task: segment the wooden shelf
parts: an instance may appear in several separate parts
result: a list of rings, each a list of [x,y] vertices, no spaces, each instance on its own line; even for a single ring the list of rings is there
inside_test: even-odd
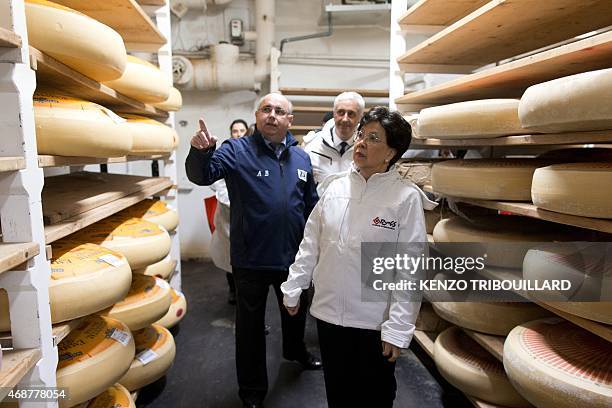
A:
[[[295,126],[291,126],[291,128],[289,130],[293,132],[308,132],[312,130],[315,130],[320,128],[320,125],[314,125],[310,126],[304,125],[297,125]]]
[[[71,8],[91,17],[103,23],[117,31],[122,37],[128,51],[142,51],[155,52],[168,41],[161,33],[153,22],[135,0],[90,0],[86,1],[76,0],[55,0],[55,2]]]
[[[293,109],[293,113],[299,112],[320,113],[325,113],[333,111],[333,107],[325,107],[305,106],[294,106]]]
[[[163,6],[166,4],[166,0],[136,0],[138,4],[144,5]]]
[[[399,22],[400,26],[447,26],[464,17],[490,1],[488,0],[456,0],[452,1],[444,0],[421,0],[414,4],[400,17]]]
[[[5,28],[0,27],[0,47],[13,48],[20,48],[22,44],[22,40],[20,36],[14,32]]]
[[[351,90],[358,93],[365,98],[366,97],[380,97],[385,98],[389,96],[389,90],[361,89],[333,89],[325,88],[327,89],[317,88],[290,88],[286,87],[284,88],[280,88],[280,92],[285,96],[292,95],[315,96],[336,96],[339,94],[348,90]]]
[[[0,273],[13,269],[15,267],[20,265],[29,259],[39,254],[40,248],[38,244],[34,242],[30,242],[28,243],[0,243]]]
[[[465,333],[479,344],[500,361],[503,361],[503,349],[505,337],[485,334],[462,328]]]
[[[173,187],[172,181],[168,178],[151,178],[157,182],[141,190],[97,207],[66,219],[56,224],[45,226],[45,237],[47,244],[73,233],[139,202],[148,197]]]
[[[414,138],[411,143],[410,148],[433,148],[437,149],[443,147],[457,147],[466,148],[476,146],[536,146],[559,145],[590,144],[607,144],[612,143],[612,130],[605,130],[603,131],[579,132],[547,134],[539,134],[521,135],[482,139],[458,139],[454,140],[430,139],[418,139]]]
[[[39,167],[77,166],[91,165],[96,164],[104,164],[123,163],[132,161],[149,160],[165,160],[169,158],[169,155],[134,156],[126,156],[110,158],[77,157],[68,156],[38,155],[38,163]]]
[[[581,1],[569,0],[543,1],[509,0],[493,0],[405,53],[398,60],[404,70],[412,72],[451,72],[464,73],[471,67],[481,66],[541,48],[612,24],[612,16],[609,0],[585,0]]]
[[[395,100],[399,104],[413,104],[438,105],[477,99],[508,97],[519,98],[529,86],[557,78],[593,70],[608,68],[612,59],[612,32],[607,32],[523,58],[489,69],[419,91],[409,93]]]
[[[3,351],[2,360],[2,369],[0,372],[0,401],[4,398],[36,364],[40,359],[42,355],[40,349],[25,349],[21,350],[15,350]]]
[[[417,342],[431,358],[433,358],[434,352],[434,345],[437,334],[435,333],[422,331],[420,330],[415,330],[413,337]]]
[[[562,311],[551,306],[545,302],[539,301],[534,301],[540,306],[546,309],[568,321],[612,343],[612,326],[582,318]]]
[[[4,172],[15,171],[25,169],[25,159],[22,157],[0,157],[0,172]]]
[[[30,52],[32,65],[32,69],[36,70],[37,82],[46,87],[55,88],[66,94],[100,104],[119,112],[126,110],[143,115],[164,118],[168,118],[168,113],[119,93],[103,84],[99,83],[68,67],[60,62],[30,46]]]

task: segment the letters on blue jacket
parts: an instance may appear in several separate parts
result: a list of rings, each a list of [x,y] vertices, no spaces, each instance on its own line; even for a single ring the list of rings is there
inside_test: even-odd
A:
[[[257,131],[253,136],[227,140],[217,149],[212,148],[206,151],[201,151],[191,147],[185,164],[188,179],[199,185],[209,185],[222,178],[226,180],[231,205],[230,220],[231,265],[238,268],[286,270],[293,262],[303,235],[305,223],[318,198],[313,177],[311,164],[308,154],[297,146],[297,142],[289,131],[286,136],[286,148],[278,159],[275,154],[266,144],[262,135]]]

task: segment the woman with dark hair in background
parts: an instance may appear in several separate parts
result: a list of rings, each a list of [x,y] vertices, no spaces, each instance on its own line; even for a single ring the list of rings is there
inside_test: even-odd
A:
[[[286,282],[281,285],[285,305],[290,314],[298,312],[300,294],[314,282],[315,292],[310,311],[317,321],[328,403],[330,408],[352,406],[392,407],[396,392],[395,363],[401,349],[409,347],[421,302],[403,302],[389,296],[382,302],[368,302],[361,299],[367,284],[362,282],[361,259],[361,242],[406,242],[423,243],[427,241],[423,207],[430,209],[436,206],[415,185],[401,177],[394,168],[394,164],[408,148],[411,140],[411,127],[399,113],[390,111],[385,107],[375,107],[365,114],[359,124],[355,139],[352,167],[349,171],[328,177],[325,182],[329,185],[308,219],[300,248]],[[383,228],[380,220],[385,220]]]

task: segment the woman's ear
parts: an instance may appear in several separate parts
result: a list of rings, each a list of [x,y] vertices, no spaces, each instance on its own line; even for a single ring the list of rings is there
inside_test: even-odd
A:
[[[389,148],[389,152],[386,156],[385,161],[387,163],[389,163],[392,158],[397,154],[397,150],[393,148]]]

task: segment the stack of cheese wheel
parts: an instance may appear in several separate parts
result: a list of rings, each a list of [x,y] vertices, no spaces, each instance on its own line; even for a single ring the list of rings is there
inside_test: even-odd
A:
[[[106,108],[97,104],[76,98],[61,96],[51,92],[37,92],[34,97],[34,111],[38,153],[65,156],[107,157],[125,156],[133,149],[132,136],[122,123],[122,119]]]
[[[167,280],[170,279],[175,269],[176,264],[169,254],[169,255],[160,261],[142,268],[133,271],[134,274],[138,274],[152,276]]]
[[[457,327],[451,327],[440,334],[435,341],[434,350],[434,360],[440,373],[447,381],[467,394],[478,398],[484,401],[508,407],[529,407],[529,403],[516,392],[505,374],[503,364],[494,357]]]
[[[134,391],[154,382],[165,375],[175,358],[176,350],[174,339],[171,333],[166,328],[154,324],[134,332],[134,336],[136,348],[136,355],[130,366],[128,372],[118,381],[130,391]]]
[[[52,322],[57,323],[70,320],[100,311],[110,306],[124,298],[130,287],[132,275],[126,258],[118,253],[94,244],[83,244],[65,239],[53,243],[53,258],[51,262],[51,278],[49,286],[49,296]],[[10,325],[8,299],[6,292],[1,292],[0,297],[0,331],[10,331]]]
[[[523,201],[531,201],[531,189],[533,174],[537,168],[551,165],[550,161],[534,159],[470,159],[466,160],[451,160],[434,164],[432,171],[432,186],[435,192],[450,196],[490,200]]]
[[[100,313],[102,314],[121,321],[127,325],[133,331],[146,327],[162,318],[168,311],[170,307],[172,298],[169,284],[162,279],[144,275],[133,274],[132,285],[126,297],[109,309]]]
[[[601,408],[610,407],[612,403],[612,343],[566,321],[556,318],[528,322],[517,327],[508,335],[504,345],[503,363],[508,376],[515,387],[527,400],[537,407],[573,408],[578,407]]]
[[[88,402],[81,408],[136,408],[134,401],[129,391],[125,387],[118,383],[116,383]]]
[[[142,218],[147,221],[153,222],[162,226],[169,232],[174,231],[178,225],[179,220],[178,213],[167,205],[167,203],[158,199],[146,199],[120,212],[119,214],[129,217]]]
[[[174,87],[171,87],[168,99],[163,102],[152,104],[157,108],[166,111],[178,111],[182,106],[182,96],[179,90]]]
[[[69,8],[44,0],[25,0],[25,7],[29,44],[77,71],[97,81],[107,81],[120,78],[126,68],[127,60],[126,50],[121,36],[111,28],[89,17]]]
[[[174,129],[155,120],[137,115],[125,114],[121,115],[127,120],[122,126],[130,133],[133,139],[133,144],[131,154],[135,155],[142,154],[162,154],[171,152],[175,148],[178,143],[178,135]]]
[[[519,101],[515,99],[489,99],[470,101],[432,107],[421,110],[418,117],[416,134],[421,138],[452,139],[490,138],[502,136],[530,133],[521,126],[518,114]]]
[[[105,82],[105,85],[125,95],[133,98],[145,103],[157,103],[164,102],[169,98],[170,94],[171,84],[169,78],[156,66],[142,59],[132,56],[127,56],[127,63],[123,74],[120,78],[110,81]]]
[[[589,163],[576,163],[558,164],[540,168],[534,172],[531,193],[532,201],[537,207],[556,212],[580,216],[612,219],[612,202],[610,198],[609,189],[601,187],[612,185],[612,162],[591,162]]]
[[[59,361],[56,375],[58,388],[68,388],[69,400],[60,400],[60,406],[73,406],[93,398],[115,383],[126,373],[135,354],[134,340],[127,326],[121,322],[110,318],[92,315],[87,317],[81,324],[59,343],[58,347]]]
[[[157,224],[138,218],[131,218],[116,214],[100,221],[70,236],[73,240],[95,243],[109,249],[119,252],[127,258],[132,270],[142,268],[157,262],[167,256],[170,250],[171,242],[168,232]]]
[[[595,71],[587,72],[556,79],[529,87],[522,96],[519,106],[519,115],[522,126],[528,129],[548,133],[556,133],[576,131],[588,131],[612,129],[612,68]]]
[[[608,297],[612,286],[612,264],[606,258],[606,243],[597,243],[574,242],[565,244],[551,244],[541,245],[528,251],[525,257],[523,265],[523,278],[531,280],[549,280],[562,279],[571,281],[572,293],[544,293],[539,298],[537,292],[531,295],[560,310],[587,319],[607,324],[612,325],[612,301],[593,301]],[[591,301],[566,301],[570,295],[575,299],[583,299]],[[554,301],[556,298],[564,301]]]
[[[159,320],[154,324],[160,325],[166,328],[170,329],[181,321],[186,313],[187,307],[186,299],[183,293],[171,288],[172,302],[170,307],[167,313]]]

